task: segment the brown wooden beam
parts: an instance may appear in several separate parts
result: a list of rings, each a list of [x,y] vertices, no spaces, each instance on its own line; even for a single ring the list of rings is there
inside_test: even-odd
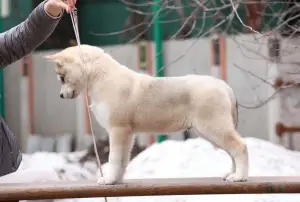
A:
[[[245,182],[237,182],[233,183],[224,181],[220,178],[199,178],[181,179],[182,178],[165,179],[128,180],[124,184],[114,185],[97,185],[95,181],[61,182],[50,182],[39,184],[0,184],[0,201],[28,200],[51,199],[74,198],[108,197],[141,196],[168,195],[193,195],[216,194],[258,194],[291,193],[300,193],[300,176],[292,176],[290,177],[251,177]]]
[[[281,137],[281,135],[282,137],[284,133],[293,133],[300,132],[300,126],[285,126],[282,122],[281,124],[280,122],[276,124],[276,132],[277,136]]]
[[[246,0],[245,2],[246,6],[247,22],[247,26],[248,26],[257,31],[262,22],[263,18],[263,16],[261,13],[265,8],[267,4],[266,2],[262,1],[257,1],[255,2],[251,0]],[[249,33],[253,33],[252,32],[251,30],[247,28],[245,31]]]
[[[277,89],[281,87],[285,87],[287,86],[294,85],[296,87],[300,87],[300,83],[296,83],[293,81],[284,81],[280,78],[276,78],[275,81],[274,87]]]
[[[276,127],[276,132],[277,136],[281,137],[285,134],[283,133],[291,133],[300,132],[300,126],[287,126],[280,122],[278,122],[275,127]],[[286,81],[284,82],[281,78],[277,78],[275,81],[274,87],[277,89],[279,88],[288,86],[293,85],[296,87],[300,87],[300,83],[295,83],[292,81]]]

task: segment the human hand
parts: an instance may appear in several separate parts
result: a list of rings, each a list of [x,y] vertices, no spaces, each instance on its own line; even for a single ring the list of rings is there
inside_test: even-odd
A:
[[[66,10],[67,13],[71,13],[69,12],[74,8],[77,1],[78,0],[49,0],[44,4],[44,8],[47,13],[54,17],[59,16],[62,11],[62,10]]]

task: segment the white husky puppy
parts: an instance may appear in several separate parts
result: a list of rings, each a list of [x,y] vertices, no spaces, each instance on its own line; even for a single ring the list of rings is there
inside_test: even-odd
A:
[[[122,182],[124,173],[127,165],[133,143],[133,133],[149,132],[154,133],[167,133],[180,131],[193,128],[204,138],[216,146],[226,151],[231,157],[233,166],[231,172],[223,177],[228,181],[245,181],[248,175],[248,154],[246,146],[236,129],[237,119],[237,104],[233,91],[224,81],[210,76],[190,75],[178,77],[167,77],[159,78],[135,72],[119,63],[100,48],[87,45],[80,45],[86,65],[83,64],[78,47],[69,47],[53,55],[46,56],[45,58],[56,63],[55,70],[62,85],[60,93],[60,98],[75,99],[86,86],[91,102],[91,108],[97,120],[109,133],[110,142],[109,165],[108,174],[98,180],[98,184],[114,184]]]

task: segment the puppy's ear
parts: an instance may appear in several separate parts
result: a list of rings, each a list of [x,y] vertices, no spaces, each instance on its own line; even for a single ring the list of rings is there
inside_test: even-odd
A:
[[[47,55],[42,57],[45,58],[47,60],[52,61],[56,61],[54,60],[58,59],[58,55],[57,54],[53,54],[51,55]]]
[[[63,62],[62,58],[57,54],[52,54],[54,55],[47,55],[42,57],[49,61],[54,62],[56,63],[58,67],[61,67]]]
[[[65,54],[58,52],[60,53],[58,53],[51,55],[44,56],[45,59],[49,61],[55,62],[57,66],[57,67],[61,67],[66,63],[70,63],[74,62],[74,57],[70,57],[72,56]]]

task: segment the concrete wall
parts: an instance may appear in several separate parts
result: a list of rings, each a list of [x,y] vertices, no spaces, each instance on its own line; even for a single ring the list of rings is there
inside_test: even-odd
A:
[[[46,135],[50,135],[67,132],[76,133],[76,113],[75,100],[71,101],[63,100],[59,98],[60,85],[56,78],[54,71],[54,65],[44,60],[42,56],[56,51],[36,52],[33,57],[34,77],[34,91],[35,95],[34,100],[35,132]],[[259,42],[254,42],[253,36],[246,35],[233,38],[227,38],[226,42],[227,50],[227,54],[228,82],[235,92],[240,104],[253,106],[259,103],[258,99],[262,100],[266,99],[266,95],[267,85],[249,74],[242,71],[235,66],[235,64],[250,72],[265,79],[267,70],[267,62],[263,56],[267,54],[266,40],[261,38]],[[166,75],[171,76],[178,76],[192,73],[199,74],[210,74],[210,44],[209,40],[203,39],[192,39],[185,41],[170,41],[165,43],[165,54],[164,59],[167,66],[165,70]],[[4,69],[5,85],[6,119],[13,132],[20,135],[20,102],[22,102],[20,95],[20,64],[17,62]],[[238,131],[244,136],[250,136],[264,139],[268,139],[268,110],[266,105],[260,108],[248,110],[240,107]],[[103,48],[120,62],[133,69],[137,70],[137,47],[133,45],[105,47]],[[99,133],[101,129],[98,125],[94,123],[95,133]]]

